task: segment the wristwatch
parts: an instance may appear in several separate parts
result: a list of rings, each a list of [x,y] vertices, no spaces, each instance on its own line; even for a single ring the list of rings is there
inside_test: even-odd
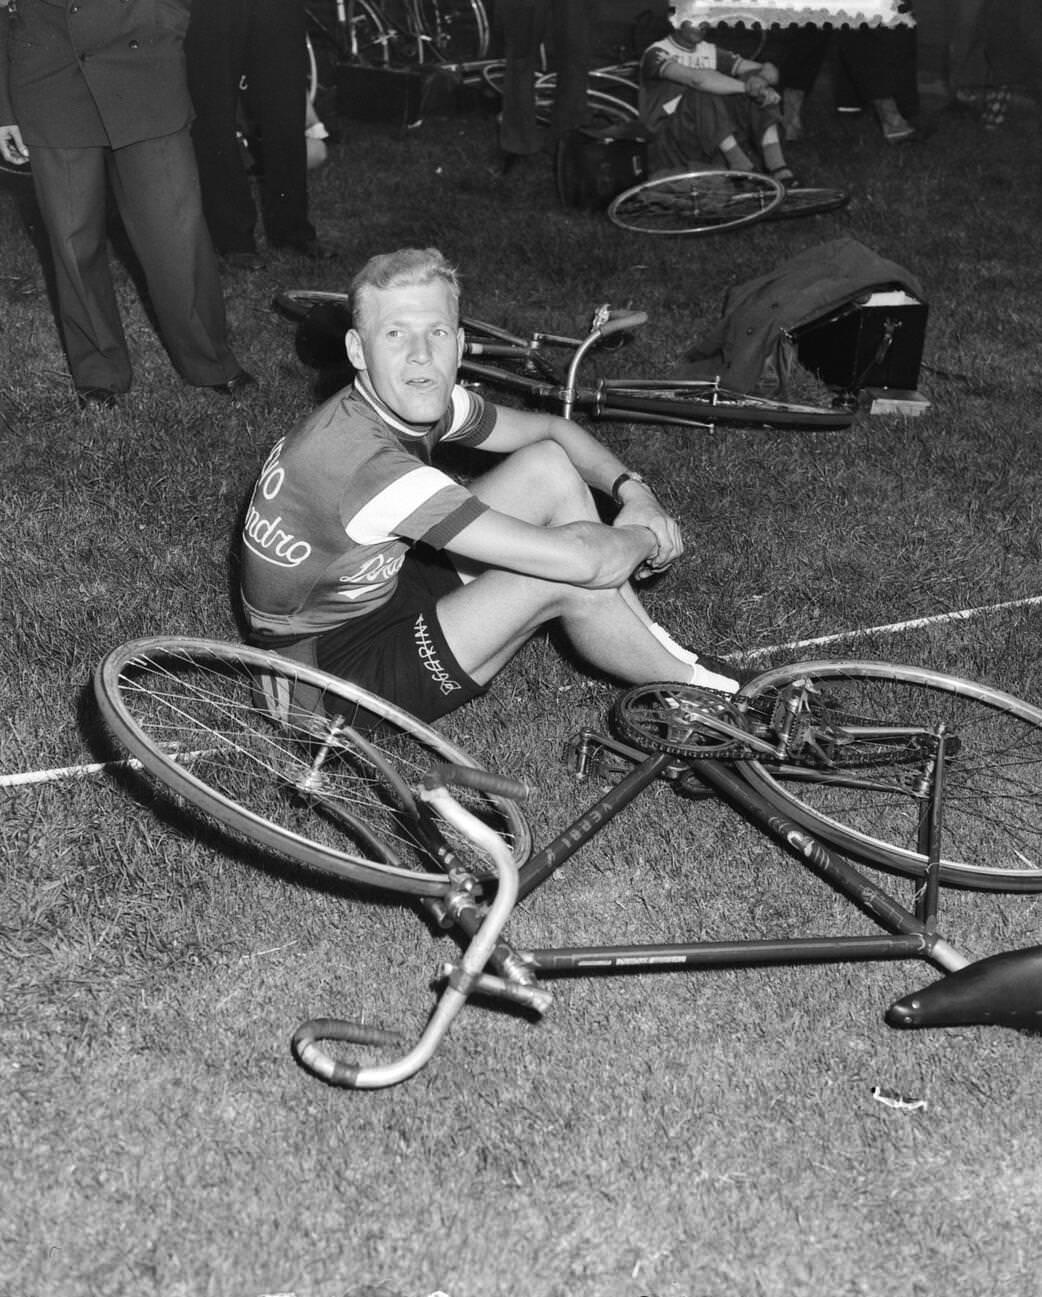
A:
[[[614,503],[621,507],[623,503],[619,495],[619,491],[624,484],[629,481],[634,481],[644,485],[651,489],[645,478],[637,472],[626,471],[619,475],[613,482],[610,489],[610,495]]]

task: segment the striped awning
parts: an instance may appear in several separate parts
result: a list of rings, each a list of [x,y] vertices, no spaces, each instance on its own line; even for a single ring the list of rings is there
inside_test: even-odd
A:
[[[915,26],[915,21],[905,0],[861,0],[860,4],[849,0],[835,0],[808,4],[803,0],[740,0],[736,3],[725,0],[685,0],[685,10],[692,10],[692,20],[716,24],[739,24],[766,27],[777,25],[787,26],[793,24],[837,27],[866,25],[873,26]]]

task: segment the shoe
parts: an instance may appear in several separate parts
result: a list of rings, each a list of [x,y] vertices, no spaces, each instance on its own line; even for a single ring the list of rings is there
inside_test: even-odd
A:
[[[692,673],[690,684],[728,694],[733,694],[756,673],[742,672],[720,659],[697,652],[680,644],[660,625],[652,623],[649,629],[663,647],[691,669]]]
[[[799,181],[796,175],[786,164],[782,166],[774,169],[769,173],[770,177],[786,189],[799,188]]]
[[[240,370],[237,374],[225,382],[208,386],[208,390],[225,397],[234,398],[246,389],[255,386],[257,382],[256,378],[245,370]]]
[[[731,695],[738,692],[744,682],[742,674],[723,661],[704,654],[694,654],[695,661],[691,668],[692,673],[689,683],[695,686]],[[746,673],[746,678],[752,677]]]
[[[257,252],[241,251],[220,254],[220,260],[224,267],[230,270],[249,272],[258,272],[267,268],[267,262]]]
[[[883,126],[883,137],[887,144],[894,145],[916,141],[919,137],[919,131],[914,127],[906,123],[902,125]]]
[[[76,398],[81,409],[107,409],[117,407],[120,393],[110,389],[95,387],[77,389]]]
[[[278,251],[300,256],[308,260],[318,262],[336,260],[342,255],[341,250],[329,244],[323,243],[316,238],[294,240],[273,245]]]

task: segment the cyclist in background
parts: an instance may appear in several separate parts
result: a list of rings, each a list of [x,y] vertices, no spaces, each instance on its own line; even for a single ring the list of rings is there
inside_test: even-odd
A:
[[[796,180],[784,157],[781,142],[781,94],[778,88],[779,74],[775,65],[748,60],[705,39],[705,0],[676,0],[669,13],[673,31],[644,50],[640,65],[640,117],[650,136],[650,171],[693,170],[718,157],[731,170],[766,173],[787,186]]]
[[[455,383],[463,346],[457,274],[436,249],[403,249],[369,260],[351,285],[353,327],[346,332],[346,352],[357,373],[354,383],[311,414],[271,451],[255,487],[243,530],[242,597],[254,641],[378,693],[425,720],[433,720],[477,696],[540,626],[556,620],[576,653],[589,665],[623,682],[683,681],[730,693],[739,686],[732,673],[678,646],[647,614],[629,582],[641,569],[663,570],[684,552],[680,529],[645,482],[583,428],[558,416],[499,407]],[[478,447],[504,458],[466,486],[432,462],[442,444]],[[593,491],[612,496],[620,508],[611,526],[598,518]],[[283,717],[287,700],[268,700]]]

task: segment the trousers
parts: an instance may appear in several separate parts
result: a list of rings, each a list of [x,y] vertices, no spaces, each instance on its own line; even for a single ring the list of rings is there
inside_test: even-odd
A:
[[[524,155],[538,152],[541,146],[534,87],[544,41],[550,42],[556,81],[550,131],[553,140],[584,123],[587,113],[586,95],[591,58],[595,0],[496,0],[493,12],[494,30],[504,56],[503,98],[500,125],[500,146],[505,153]]]
[[[142,269],[160,337],[178,374],[191,385],[211,386],[227,382],[241,369],[227,342],[225,308],[217,261],[204,219],[188,127],[173,134],[121,147],[32,148],[33,184],[53,258],[58,322],[75,386],[124,392],[131,386],[132,370],[114,287],[108,248],[108,195],[110,188],[125,231]]]
[[[219,253],[254,252],[258,214],[238,135],[243,105],[258,141],[260,220],[270,245],[312,241],[316,235],[308,213],[306,125],[306,18],[303,0],[198,0],[192,8],[185,49],[189,89],[196,114],[192,130],[207,222]]]

